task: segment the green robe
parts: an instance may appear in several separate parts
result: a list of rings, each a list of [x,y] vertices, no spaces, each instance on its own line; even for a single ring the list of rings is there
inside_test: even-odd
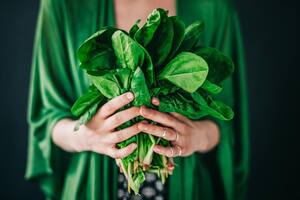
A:
[[[78,153],[68,153],[63,151],[52,142],[51,137],[52,128],[57,121],[63,118],[73,118],[70,112],[70,108],[76,99],[86,90],[89,83],[79,66],[76,56],[76,50],[85,39],[104,25],[114,25],[114,8],[112,0],[43,0],[41,2],[35,38],[28,109],[29,137],[29,145],[26,178],[39,184],[48,199],[99,199],[108,200],[117,198],[117,177],[118,171],[114,160],[106,156],[90,152]],[[248,113],[245,80],[245,69],[242,42],[237,14],[229,1],[221,0],[177,0],[177,14],[188,24],[198,19],[204,20],[206,27],[202,40],[203,44],[216,47],[233,58],[236,68],[233,76],[224,82],[224,89],[219,98],[226,103],[235,108],[235,119],[230,122],[215,121],[219,124],[221,134],[220,144],[212,151],[204,154],[195,153],[188,157],[175,159],[177,165],[172,176],[168,179],[168,196],[170,200],[213,199],[244,199],[246,193],[249,165]]]

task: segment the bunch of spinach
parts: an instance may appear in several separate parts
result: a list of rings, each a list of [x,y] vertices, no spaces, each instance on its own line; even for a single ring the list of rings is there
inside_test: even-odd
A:
[[[177,16],[168,17],[168,11],[158,8],[149,15],[146,22],[142,27],[138,26],[140,19],[133,25],[129,32],[111,27],[104,27],[86,40],[79,48],[77,53],[81,64],[80,67],[84,70],[91,81],[91,85],[86,93],[79,97],[71,109],[72,114],[79,118],[75,130],[90,120],[96,112],[98,108],[111,99],[126,92],[130,91],[134,93],[135,99],[129,106],[139,106],[144,105],[163,112],[178,112],[192,119],[200,119],[206,116],[211,116],[221,120],[230,120],[234,117],[232,109],[220,101],[214,99],[213,95],[220,93],[222,89],[222,81],[232,74],[234,69],[233,61],[218,50],[210,47],[201,47],[200,35],[204,28],[204,24],[200,20],[187,27]],[[164,182],[168,175],[172,173],[173,159],[153,153],[153,148],[156,143],[165,146],[170,146],[168,141],[145,133],[141,133],[117,145],[120,149],[134,142],[138,144],[138,148],[130,155],[120,160],[123,171],[128,181],[129,188],[138,194],[140,185],[145,181],[144,171],[156,172]],[[120,126],[120,130],[144,119],[140,116]],[[155,107],[150,103],[153,96],[159,97],[161,106]]]

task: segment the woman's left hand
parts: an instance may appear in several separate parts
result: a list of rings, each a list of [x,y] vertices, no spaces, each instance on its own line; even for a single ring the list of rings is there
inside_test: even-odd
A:
[[[172,143],[172,147],[165,147],[157,145],[153,148],[154,152],[164,155],[168,157],[182,156],[186,156],[190,155],[195,152],[206,152],[211,150],[218,144],[219,140],[219,130],[217,125],[213,121],[207,120],[201,120],[195,121],[191,120],[184,116],[178,113],[164,113],[142,106],[140,110],[140,114],[145,118],[153,121],[158,123],[157,125],[144,122],[140,122],[137,127],[142,131],[149,134],[166,139]],[[152,98],[152,103],[157,106],[159,105],[159,100],[156,98]]]

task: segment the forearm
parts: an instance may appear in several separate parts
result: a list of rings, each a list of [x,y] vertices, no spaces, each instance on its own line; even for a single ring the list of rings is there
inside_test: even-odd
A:
[[[52,139],[54,143],[62,149],[68,152],[79,152],[83,151],[85,146],[82,132],[83,132],[84,127],[83,126],[76,132],[73,131],[76,121],[71,119],[66,118],[57,122],[53,129],[52,134]]]

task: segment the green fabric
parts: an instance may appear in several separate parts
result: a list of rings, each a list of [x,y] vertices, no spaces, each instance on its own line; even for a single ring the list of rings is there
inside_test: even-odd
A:
[[[78,47],[85,39],[104,25],[114,25],[114,8],[112,0],[90,0],[86,1],[72,0],[43,0],[41,4],[35,38],[28,109],[29,137],[29,145],[26,178],[39,184],[48,199],[117,199],[117,168],[113,159],[105,156],[90,152],[80,153],[66,153],[51,142],[51,133],[54,123],[63,118],[73,118],[70,112],[70,108],[73,103],[88,87],[88,81],[79,68],[79,64],[75,54]],[[221,130],[221,137],[220,144],[211,152],[204,154],[196,153],[188,157],[175,159],[177,165],[172,176],[168,181],[168,197],[173,200],[180,199],[186,200],[195,199],[244,199],[247,186],[249,160],[247,102],[245,79],[245,68],[241,35],[237,14],[233,7],[227,0],[177,0],[177,14],[188,24],[198,19],[204,20],[206,27],[205,32],[202,36],[203,44],[216,47],[232,57],[236,66],[234,76],[224,82],[224,89],[219,98],[229,105],[234,107],[236,117],[230,122],[221,122],[216,120]]]

